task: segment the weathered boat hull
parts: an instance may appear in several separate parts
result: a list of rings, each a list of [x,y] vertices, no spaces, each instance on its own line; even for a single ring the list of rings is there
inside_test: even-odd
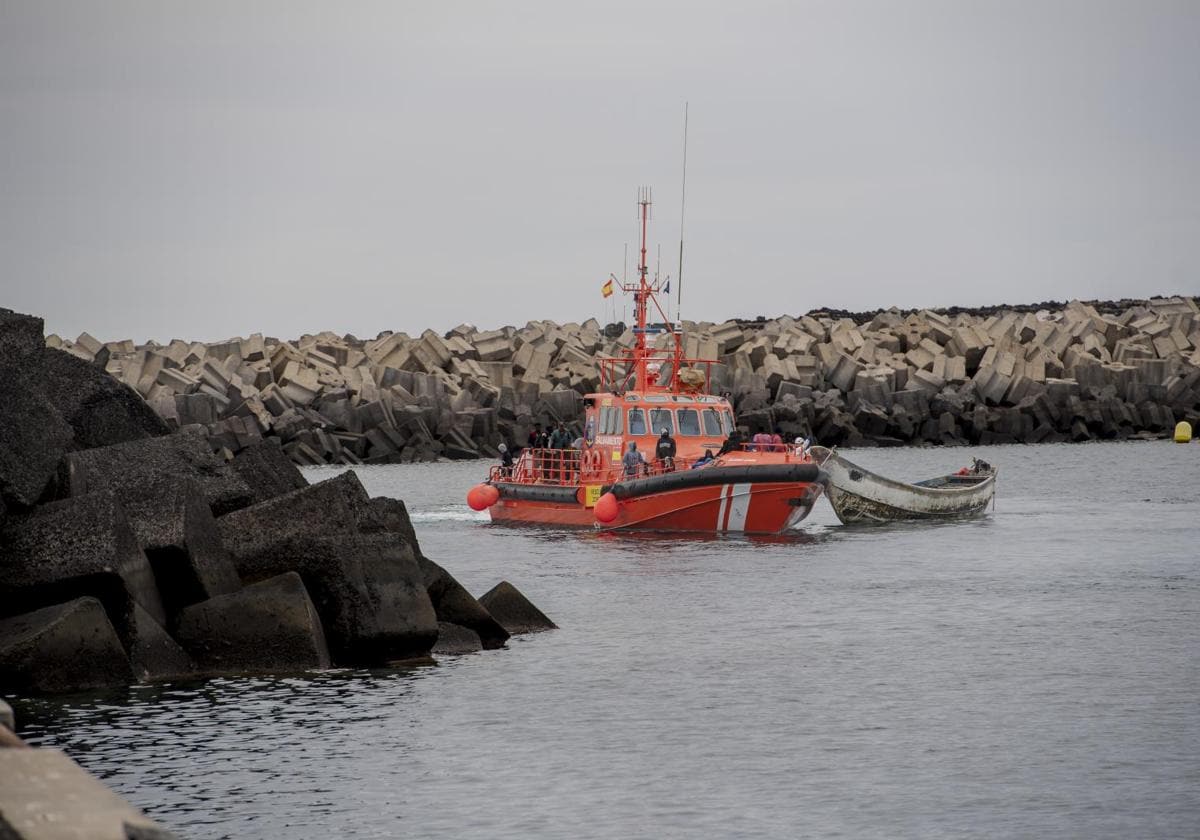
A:
[[[822,447],[813,447],[814,458],[830,478],[826,493],[839,520],[845,524],[882,523],[909,520],[934,520],[967,517],[983,513],[994,498],[996,477],[994,469],[979,474],[946,476],[921,484],[912,484],[891,480],[873,473]]]

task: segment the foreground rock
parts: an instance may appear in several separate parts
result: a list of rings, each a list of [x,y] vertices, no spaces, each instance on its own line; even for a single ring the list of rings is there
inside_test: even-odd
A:
[[[20,691],[53,692],[212,673],[306,670],[337,664],[374,665],[426,657],[440,638],[441,650],[462,652],[503,645],[509,634],[445,569],[422,555],[403,501],[370,498],[352,471],[310,486],[278,444],[259,440],[219,440],[189,427],[169,436],[138,394],[83,359],[40,345],[40,320],[0,310],[0,630],[0,681]],[[95,358],[118,351],[81,338]],[[175,368],[150,364],[143,372],[154,379]],[[299,373],[289,395],[301,394]]]
[[[102,605],[95,598],[85,597],[0,620],[0,683],[7,692],[54,693],[128,684],[134,678],[126,653]]]
[[[510,633],[515,635],[557,629],[556,625],[524,596],[516,587],[506,581],[502,581],[482,596],[478,602]]]
[[[236,556],[235,561],[244,580],[255,581],[291,570],[298,572],[315,605],[327,637],[333,661],[338,664],[376,664],[427,656],[437,637],[437,619],[410,548],[387,535],[344,535],[328,537],[302,536],[257,546],[251,553]]]
[[[122,497],[136,495],[168,478],[195,481],[213,513],[218,515],[244,507],[252,503],[254,494],[237,472],[213,453],[203,437],[184,433],[97,448],[70,454],[65,460],[64,490],[67,495],[76,496],[99,490],[110,491]]]
[[[248,586],[237,592],[212,598],[183,610],[176,636],[206,672],[265,672],[329,668],[330,658],[320,619],[299,575],[294,572],[288,572]]]
[[[0,611],[19,604],[23,608],[47,606],[86,596],[99,599],[127,649],[137,640],[139,621],[134,608],[137,604],[157,623],[165,622],[165,613],[149,561],[141,549],[114,494],[99,492],[42,506],[26,516],[8,518],[0,536]]]
[[[223,545],[216,521],[198,483],[192,478],[167,478],[138,489],[126,491],[123,505],[138,543],[150,562],[167,615],[170,621],[185,607],[218,596],[237,592],[242,585],[229,553]]]
[[[510,634],[448,571],[423,555],[405,505],[402,501],[383,497],[370,499],[368,517],[362,526],[365,531],[379,529],[399,536],[411,549],[418,561],[426,591],[434,608],[440,626],[448,624],[468,630],[478,638],[480,646],[485,649],[502,648]]]

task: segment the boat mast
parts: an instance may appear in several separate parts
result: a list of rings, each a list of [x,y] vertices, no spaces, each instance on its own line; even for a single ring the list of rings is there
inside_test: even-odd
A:
[[[638,286],[634,291],[635,301],[635,317],[637,325],[635,332],[635,346],[634,357],[636,390],[647,391],[648,384],[646,332],[647,322],[647,305],[651,291],[648,281],[647,236],[649,209],[651,202],[651,191],[649,187],[644,187],[639,190],[639,201],[641,228],[641,238]]]

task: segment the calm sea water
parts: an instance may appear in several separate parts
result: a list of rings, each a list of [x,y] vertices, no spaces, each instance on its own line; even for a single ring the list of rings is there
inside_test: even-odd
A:
[[[1200,446],[1164,442],[927,450],[860,450],[847,456],[888,475],[917,479],[951,471],[978,454],[1001,467],[996,509],[984,519],[954,524],[842,528],[824,501],[794,539],[633,537],[493,527],[461,503],[481,464],[445,464],[359,469],[369,491],[407,500],[425,550],[478,595],[503,578],[512,581],[562,626],[557,632],[517,638],[506,649],[441,660],[436,666],[390,671],[336,671],[307,677],[226,679],[48,700],[16,700],[20,729],[33,743],[60,746],[150,814],[188,838],[1066,837],[1095,838],[1199,837],[1200,829]]]

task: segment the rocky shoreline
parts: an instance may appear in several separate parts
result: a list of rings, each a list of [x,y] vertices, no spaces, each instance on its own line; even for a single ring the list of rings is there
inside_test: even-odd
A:
[[[729,394],[747,431],[778,428],[787,436],[810,435],[829,446],[998,444],[1165,437],[1178,420],[1200,421],[1200,309],[1195,298],[1177,297],[931,310],[813,311],[804,316],[685,324],[687,356],[720,360],[713,368],[713,390]],[[289,341],[256,335],[208,344],[175,340],[168,343],[99,342],[86,333],[71,342],[51,335],[46,344],[106,371],[140,395],[169,429],[192,428],[228,459],[265,438],[276,438],[296,464],[392,463],[496,456],[498,444],[522,445],[532,425],[565,422],[578,433],[582,395],[599,389],[595,359],[633,345],[634,335],[624,324],[538,322],[486,331],[464,324],[444,334],[384,333],[370,341],[326,332]]]
[[[40,319],[0,309],[0,684],[8,694],[67,692],[148,680],[183,679],[219,673],[279,672],[428,660],[432,655],[502,647],[511,634],[555,626],[506,581],[476,600],[445,568],[423,555],[403,501],[369,496],[352,470],[311,486],[275,440],[255,440],[226,461],[216,453],[203,429],[185,428],[173,433],[136,393],[91,363],[45,345]]]

